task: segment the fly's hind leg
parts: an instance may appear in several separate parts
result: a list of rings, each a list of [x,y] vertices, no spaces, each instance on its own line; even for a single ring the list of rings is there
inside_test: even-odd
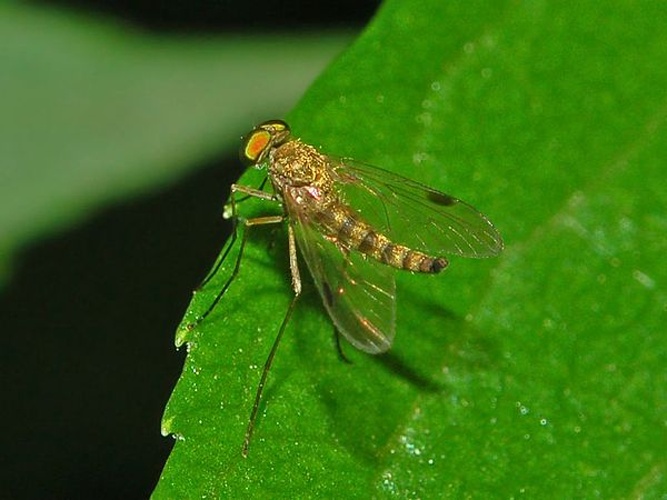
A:
[[[342,347],[341,340],[341,334],[334,323],[333,332],[335,347],[339,357],[339,359],[348,364],[352,364],[352,362],[346,355]],[[325,300],[328,304],[330,308],[334,306],[335,294],[332,292],[332,284],[326,282],[324,284],[325,296]],[[347,257],[349,254],[349,249],[345,246],[336,241],[332,241],[346,258],[344,262],[344,272],[347,278],[347,268],[349,264]],[[333,288],[336,290],[337,286]],[[348,278],[347,281],[351,281]]]
[[[348,358],[343,349],[341,344],[340,333],[334,324],[333,334],[335,345],[338,355],[340,360],[347,364],[352,364],[352,361]]]

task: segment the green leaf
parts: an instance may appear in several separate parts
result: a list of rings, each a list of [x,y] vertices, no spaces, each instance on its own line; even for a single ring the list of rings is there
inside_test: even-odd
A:
[[[191,332],[184,327],[204,311],[232,270],[234,251],[214,280],[195,296],[177,338],[189,347],[185,369],[166,410],[163,431],[178,436],[154,498],[204,497],[231,498],[513,497],[523,494],[534,498],[659,497],[667,490],[665,448],[667,267],[662,262],[667,225],[664,159],[667,155],[667,55],[666,8],[663,3],[629,2],[560,4],[556,2],[458,2],[389,0],[357,42],[324,73],[289,117],[295,134],[327,151],[374,163],[434,186],[474,204],[494,221],[508,244],[501,258],[485,261],[454,259],[446,273],[430,277],[399,273],[397,338],[390,354],[373,357],[342,346],[353,364],[341,363],[334,348],[332,326],[312,285],[307,286],[275,359],[248,458],[241,458],[241,445],[262,366],[291,298],[284,231],[253,228],[238,277],[210,316]],[[243,215],[253,214],[268,204],[247,202]],[[259,173],[252,171],[240,181],[256,187]]]
[[[272,37],[170,37],[145,34],[125,27],[60,10],[8,2],[0,5],[0,162],[0,284],[9,272],[11,255],[27,241],[89,215],[98,206],[174,180],[193,167],[235,145],[239,129],[247,126],[268,110],[275,113],[289,108],[305,87],[348,38],[344,35]],[[267,71],[276,75],[266,80]]]

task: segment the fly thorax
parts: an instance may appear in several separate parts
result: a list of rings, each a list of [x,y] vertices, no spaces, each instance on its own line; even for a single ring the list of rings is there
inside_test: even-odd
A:
[[[328,164],[326,158],[313,147],[296,140],[292,140],[282,145],[272,152],[269,170],[270,175],[283,187],[302,187],[321,184],[323,174],[327,176]]]

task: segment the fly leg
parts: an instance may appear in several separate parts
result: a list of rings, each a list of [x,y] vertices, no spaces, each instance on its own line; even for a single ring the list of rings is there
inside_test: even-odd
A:
[[[230,202],[232,225],[233,223],[232,235],[227,246],[222,255],[212,270],[202,283],[199,288],[205,286],[219,270],[235,243],[238,237],[239,227],[239,221],[243,226],[243,232],[238,255],[232,273],[219,292],[206,310],[196,321],[192,326],[194,327],[206,318],[217,305],[224,295],[231,284],[238,274],[249,230],[250,227],[268,224],[275,224],[283,222],[285,216],[271,216],[240,220],[237,210],[237,205],[240,200],[236,200],[236,194],[241,193],[245,195],[241,201],[249,197],[253,197],[269,201],[277,201],[274,195],[261,190],[248,187],[242,185],[232,184],[231,189]]]
[[[340,360],[347,364],[352,364],[352,361],[348,358],[343,350],[341,343],[340,333],[334,324],[333,334],[334,336],[335,346]]]
[[[340,359],[347,364],[352,364],[352,361],[346,356],[341,344],[340,333],[337,327],[334,324],[333,333],[336,350]],[[331,285],[325,282],[325,289],[327,292],[329,306],[333,307],[334,296],[331,290]],[[347,257],[349,253],[349,250],[344,246],[334,241],[333,241],[341,252]],[[349,264],[349,260],[346,258],[344,261],[344,273],[349,281],[347,275],[347,268]]]
[[[298,264],[296,241],[293,227],[288,224],[289,261],[291,274],[291,282],[294,294],[265,363],[258,386],[245,435],[242,451],[242,456],[247,457],[263,391],[265,387],[269,372],[282,337],[302,290],[302,286]],[[233,231],[230,243],[208,277],[203,281],[202,286],[206,284],[217,272],[237,239],[240,219],[237,212],[237,203],[249,197],[253,197],[269,201],[277,201],[275,195],[261,190],[239,185],[233,184],[231,188],[230,205],[231,212],[230,217],[233,222]],[[249,230],[252,226],[282,223],[285,219],[284,215],[259,217],[243,220],[244,229],[236,262],[231,275],[215,298],[197,322],[202,321],[214,309],[238,274]],[[236,200],[236,193],[241,193],[245,196],[240,200]]]
[[[280,342],[282,337],[302,290],[301,280],[298,265],[296,243],[294,231],[291,223],[288,228],[289,259],[292,284],[294,295],[287,310],[278,332],[265,363],[260,380],[257,388],[254,402],[245,435],[242,451],[244,457],[248,456],[250,442],[253,433],[262,394],[265,387],[268,375]]]
[[[237,238],[238,216],[236,208],[238,204],[250,198],[258,198],[266,199],[266,194],[263,189],[269,177],[265,177],[257,189],[247,188],[244,186],[233,184],[231,188],[230,202],[223,207],[223,219],[232,219],[232,235],[227,243],[227,247],[224,252],[215,265],[197,288],[198,291],[205,286],[215,275],[218,271],[222,264],[226,259],[230,250],[233,246]],[[236,192],[246,192],[246,189],[252,190],[252,194],[246,194],[236,201]],[[270,194],[268,200],[275,201],[275,198]],[[261,193],[260,197],[256,193]]]

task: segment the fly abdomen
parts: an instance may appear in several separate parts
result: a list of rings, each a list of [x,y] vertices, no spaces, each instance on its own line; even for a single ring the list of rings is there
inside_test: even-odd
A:
[[[403,260],[403,268],[411,271],[427,273],[437,273],[448,267],[448,261],[442,257],[433,258],[421,252],[407,249],[408,251]]]
[[[444,269],[448,264],[447,259],[432,257],[419,251],[413,250],[405,246],[393,243],[380,234],[386,241],[379,249],[379,258],[372,254],[370,254],[382,262],[397,268],[415,272],[430,273],[437,273]]]
[[[318,218],[327,228],[332,235],[333,239],[338,242],[341,246],[358,251],[394,268],[409,270],[414,272],[431,273],[437,273],[449,265],[446,259],[433,257],[421,252],[402,245],[393,243],[389,238],[373,229],[369,224],[359,219],[344,206],[332,207],[327,214],[321,213]]]

